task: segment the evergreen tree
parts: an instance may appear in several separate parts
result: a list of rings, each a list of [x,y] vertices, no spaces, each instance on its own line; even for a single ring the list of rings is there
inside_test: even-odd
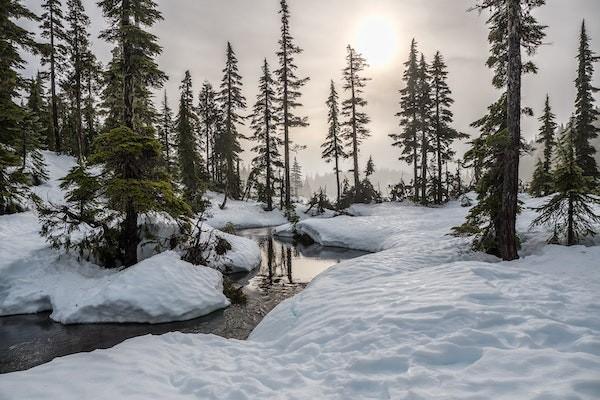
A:
[[[81,0],[67,0],[67,7],[68,11],[65,20],[68,24],[64,41],[67,55],[67,63],[65,78],[63,85],[69,88],[68,92],[73,100],[74,104],[72,112],[74,123],[74,134],[76,146],[76,153],[79,159],[85,156],[87,139],[86,140],[83,125],[84,70],[94,68],[88,64],[96,62],[91,55],[88,29],[90,22],[86,14]]]
[[[600,223],[600,215],[596,214],[593,207],[600,205],[600,198],[589,193],[593,180],[592,176],[585,176],[583,170],[578,164],[575,153],[574,129],[569,128],[563,134],[558,150],[558,163],[554,172],[554,185],[557,193],[543,206],[537,209],[539,216],[532,222],[532,226],[547,225],[553,225],[554,233],[550,241],[557,244],[563,239],[561,235],[566,237],[566,244],[570,246],[578,243],[584,236],[595,236],[594,225]]]
[[[240,144],[239,139],[243,137],[238,131],[237,125],[243,124],[242,117],[239,112],[246,108],[246,101],[242,93],[242,78],[239,74],[238,69],[238,61],[236,56],[230,43],[228,41],[226,55],[226,65],[223,71],[224,75],[222,81],[218,98],[224,125],[217,144],[218,150],[222,157],[225,177],[224,198],[221,208],[225,207],[227,200],[229,196],[238,199],[240,194],[240,179],[236,167],[239,159],[239,155],[242,150]]]
[[[294,159],[291,171],[292,193],[295,198],[297,199],[303,186],[303,180],[302,169],[295,156]]]
[[[430,137],[432,133],[432,103],[429,67],[423,54],[421,54],[418,71],[417,90],[418,118],[419,123],[420,139],[419,147],[421,151],[420,159],[421,161],[421,172],[420,181],[421,193],[420,197],[422,205],[428,202],[427,190],[428,182],[427,174],[428,164],[428,153],[431,152]]]
[[[167,93],[165,90],[164,94],[159,117],[159,123],[157,127],[158,138],[162,146],[163,156],[166,164],[167,172],[172,173],[174,160],[173,148],[175,145],[174,133],[175,127],[173,120],[173,114],[168,102]]]
[[[17,0],[0,1],[0,46],[2,53],[0,60],[0,144],[0,197],[0,215],[22,211],[23,207],[23,202],[28,193],[23,174],[19,167],[22,161],[18,152],[18,143],[21,136],[21,124],[26,115],[26,110],[14,101],[19,95],[18,91],[25,88],[27,81],[19,74],[24,67],[24,63],[20,51],[36,52],[38,47],[31,33],[17,24],[17,20],[29,20],[36,21],[37,17]]]
[[[418,201],[419,197],[419,187],[417,183],[419,179],[419,174],[418,170],[419,160],[418,129],[419,131],[418,116],[419,111],[418,98],[418,78],[419,72],[417,42],[413,39],[410,46],[409,59],[404,63],[405,69],[403,74],[404,88],[400,90],[401,97],[400,102],[401,111],[396,114],[400,119],[400,125],[403,131],[399,134],[389,134],[393,141],[393,146],[398,146],[403,150],[399,159],[413,165],[413,177],[414,199]]]
[[[367,102],[363,95],[364,89],[369,78],[361,76],[364,70],[368,65],[364,57],[348,44],[346,58],[347,64],[343,71],[344,84],[343,89],[349,93],[349,97],[342,102],[342,114],[346,119],[343,123],[343,137],[347,142],[350,148],[348,155],[353,158],[353,170],[355,190],[358,190],[360,183],[358,161],[359,147],[363,140],[371,135],[366,125],[371,121],[366,113],[360,110],[367,106]]]
[[[274,79],[273,81],[266,58],[262,68],[262,74],[259,80],[259,91],[256,102],[253,108],[251,127],[254,133],[251,138],[256,144],[252,151],[258,154],[252,161],[253,169],[259,175],[264,171],[265,177],[264,196],[267,203],[267,210],[273,210],[272,198],[275,194],[273,174],[273,169],[283,167],[281,160],[281,155],[279,149],[283,142],[277,135],[276,129],[277,119],[274,108],[275,96]]]
[[[370,156],[366,165],[365,172],[365,177],[368,179],[375,171],[375,165],[371,155]]]
[[[574,122],[575,136],[574,140],[575,146],[575,153],[578,165],[582,169],[584,176],[592,177],[597,181],[600,177],[600,173],[594,156],[596,149],[591,145],[590,141],[598,136],[600,129],[593,124],[600,118],[600,111],[594,107],[594,101],[593,94],[599,90],[592,85],[594,68],[593,64],[600,59],[590,48],[590,39],[587,33],[584,20],[581,27],[580,42],[577,58],[578,60],[578,71],[576,81],[577,96],[575,104],[575,124]]]
[[[280,103],[279,111],[281,114],[281,124],[283,128],[284,138],[284,165],[285,187],[285,207],[290,208],[291,204],[290,181],[290,148],[292,144],[290,137],[290,128],[308,126],[307,118],[294,114],[294,109],[303,106],[299,101],[301,94],[300,90],[310,78],[299,78],[297,75],[297,66],[295,63],[295,57],[304,51],[295,44],[291,34],[289,25],[290,13],[286,0],[280,0],[281,34],[279,41],[279,49],[276,54],[279,59],[279,69],[275,71],[276,79],[278,83],[278,96]]]
[[[204,81],[199,97],[198,113],[200,120],[200,134],[205,146],[206,155],[205,159],[207,168],[207,175],[216,181],[216,170],[215,143],[215,137],[219,120],[219,111],[216,99],[217,95],[208,81]]]
[[[523,146],[520,133],[520,119],[523,112],[531,113],[529,109],[522,109],[520,101],[520,85],[522,73],[534,73],[538,70],[532,62],[522,62],[521,55],[522,48],[528,56],[534,54],[544,36],[544,27],[538,23],[532,14],[533,9],[544,4],[544,0],[480,0],[475,9],[491,12],[487,22],[490,27],[488,39],[491,49],[487,64],[494,71],[493,86],[503,91],[500,99],[488,108],[488,114],[471,125],[481,130],[481,137],[474,140],[471,148],[464,157],[466,161],[481,171],[477,185],[479,203],[470,210],[466,223],[454,229],[457,234],[475,234],[474,247],[508,260],[517,258],[516,214],[518,210],[518,174],[519,152]]]
[[[431,83],[433,107],[433,129],[434,137],[432,146],[435,153],[437,164],[437,187],[435,191],[436,196],[434,200],[439,204],[443,202],[442,178],[442,168],[445,166],[447,170],[448,163],[453,157],[455,153],[452,148],[452,144],[457,140],[463,139],[469,137],[466,134],[459,132],[451,127],[453,120],[453,113],[450,108],[454,102],[451,91],[447,83],[448,74],[446,65],[439,50],[435,55],[431,67]]]
[[[536,143],[543,145],[543,162],[539,159],[534,172],[530,190],[533,196],[548,196],[552,191],[552,176],[551,172],[552,160],[552,154],[555,144],[554,134],[557,128],[556,120],[551,108],[548,94],[546,97],[543,115],[539,119],[541,124],[538,137]]]
[[[197,115],[195,113],[193,102],[192,82],[190,72],[186,71],[185,76],[180,87],[181,93],[176,125],[177,150],[178,158],[179,174],[184,188],[185,198],[192,206],[195,212],[200,210],[200,199],[202,194],[201,177],[204,168],[202,162],[198,148],[198,143],[195,132],[195,127],[198,121]]]
[[[40,120],[41,112],[39,103],[41,98],[40,87],[36,79],[30,79],[29,94],[27,104],[25,108],[25,116],[21,122],[20,126],[21,136],[19,146],[21,154],[21,168],[24,174],[30,178],[32,184],[38,185],[47,180],[48,180],[44,159],[40,151],[43,145],[43,139],[42,135],[43,131],[42,124]]]
[[[62,5],[61,0],[45,0],[42,4],[43,11],[41,18],[42,23],[40,27],[42,38],[49,40],[42,55],[42,65],[49,65],[50,71],[50,91],[52,126],[52,135],[54,139],[53,149],[58,152],[62,151],[61,139],[60,134],[57,86],[58,81],[57,76],[61,70],[64,63],[65,53],[63,42],[66,36],[64,31]]]
[[[339,203],[341,194],[340,179],[340,159],[344,159],[348,157],[344,149],[343,140],[341,136],[341,125],[340,121],[338,95],[333,80],[330,82],[330,93],[326,103],[328,110],[328,121],[329,127],[325,142],[321,145],[322,149],[322,156],[327,163],[334,161],[334,171],[336,178],[336,202]]]
[[[83,99],[83,123],[85,131],[84,136],[85,140],[84,145],[84,152],[86,156],[90,154],[91,150],[91,145],[93,141],[97,136],[99,132],[99,122],[97,109],[99,92],[101,88],[101,75],[102,67],[90,50],[85,56],[85,62],[86,67],[83,71],[84,92]]]

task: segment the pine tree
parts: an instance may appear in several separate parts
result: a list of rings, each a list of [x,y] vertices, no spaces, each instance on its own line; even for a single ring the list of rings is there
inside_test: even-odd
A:
[[[399,134],[389,134],[393,141],[393,146],[398,146],[403,150],[399,159],[413,165],[413,177],[414,199],[419,201],[419,188],[418,183],[419,179],[418,164],[419,166],[418,121],[419,106],[418,103],[418,77],[419,73],[417,43],[415,39],[413,39],[410,46],[409,59],[404,63],[405,69],[403,74],[404,88],[400,90],[401,97],[400,102],[401,111],[396,114],[400,119],[400,125],[403,131]]]
[[[301,94],[300,90],[310,78],[299,78],[297,75],[297,66],[295,63],[296,56],[302,53],[302,49],[294,43],[289,24],[290,14],[286,0],[280,0],[281,30],[281,35],[278,43],[280,48],[277,52],[280,68],[274,72],[278,83],[278,96],[280,103],[279,112],[281,115],[281,124],[283,128],[284,138],[284,162],[285,196],[285,207],[290,208],[291,204],[290,181],[290,150],[292,143],[290,136],[290,128],[308,126],[307,117],[299,116],[294,113],[294,109],[303,106],[299,101]]]
[[[23,174],[19,167],[22,161],[17,149],[19,140],[21,136],[21,124],[26,115],[26,110],[15,102],[19,94],[19,90],[24,89],[27,82],[20,74],[25,65],[20,50],[36,52],[38,47],[31,32],[21,27],[16,21],[21,20],[37,21],[37,17],[17,0],[0,1],[0,47],[2,51],[2,57],[0,57],[0,144],[0,197],[0,215],[22,211],[23,207],[23,202],[28,193]]]
[[[83,71],[84,92],[83,101],[83,123],[85,131],[84,136],[85,140],[84,145],[84,152],[87,157],[92,152],[91,145],[99,133],[99,128],[100,122],[98,116],[98,99],[101,87],[101,76],[102,66],[91,51],[84,55],[86,68]]]
[[[353,170],[355,190],[356,192],[359,188],[360,183],[358,161],[359,147],[363,140],[371,135],[366,125],[371,121],[365,112],[360,110],[367,106],[367,102],[363,95],[364,89],[369,78],[361,76],[364,70],[368,65],[364,57],[348,44],[346,58],[347,64],[343,71],[344,84],[343,89],[349,93],[349,97],[342,102],[342,114],[346,119],[342,124],[343,128],[342,138],[346,140],[350,149],[348,155],[353,158]]]
[[[459,132],[451,127],[453,120],[453,114],[450,108],[454,102],[451,91],[447,83],[448,74],[446,65],[439,50],[435,55],[431,67],[431,83],[433,107],[433,135],[432,146],[436,156],[437,166],[437,184],[435,201],[439,204],[443,202],[443,192],[442,188],[443,182],[441,178],[444,164],[447,170],[448,163],[453,157],[455,153],[452,148],[452,144],[457,140],[463,139],[469,137],[466,134]]]
[[[584,20],[581,27],[580,42],[577,58],[578,60],[578,71],[576,81],[577,96],[575,104],[575,124],[574,122],[575,136],[574,140],[575,146],[575,153],[578,165],[582,169],[584,176],[592,177],[597,182],[600,177],[600,172],[594,157],[596,150],[589,141],[596,138],[600,132],[600,129],[593,124],[600,118],[600,111],[594,107],[594,101],[593,94],[600,90],[592,85],[594,68],[593,64],[600,59],[590,48],[590,39],[587,33]]]
[[[295,156],[294,159],[291,171],[292,195],[297,199],[301,190],[303,186],[303,180],[302,169]]]
[[[66,53],[69,56],[66,58],[67,64],[63,85],[69,88],[68,92],[71,96],[74,102],[74,106],[71,113],[74,119],[74,134],[76,146],[76,154],[80,159],[86,155],[86,140],[83,125],[84,70],[93,68],[93,64],[95,60],[91,54],[88,29],[90,22],[82,3],[81,0],[67,0],[67,7],[68,11],[65,21],[68,24],[64,40]]]
[[[238,162],[240,152],[242,151],[239,140],[242,136],[238,131],[237,125],[243,124],[242,117],[239,112],[246,108],[246,101],[242,93],[242,78],[239,74],[238,69],[238,61],[236,56],[230,43],[228,41],[226,55],[226,65],[223,71],[224,75],[222,81],[218,98],[218,102],[220,106],[224,124],[223,129],[219,137],[217,146],[223,161],[225,179],[224,198],[221,208],[225,207],[227,200],[229,196],[238,199],[240,194],[240,178],[237,172],[236,166]]]
[[[21,134],[19,146],[21,157],[21,169],[24,174],[31,178],[31,184],[38,185],[49,179],[48,178],[45,162],[43,157],[40,151],[43,145],[43,139],[42,134],[43,130],[40,115],[39,103],[40,99],[40,87],[35,78],[31,79],[29,86],[29,94],[27,104],[25,108],[25,116],[21,122],[20,127]]]
[[[340,160],[348,157],[344,149],[343,140],[341,136],[341,123],[340,121],[338,95],[333,80],[330,82],[330,93],[326,103],[328,110],[328,121],[329,127],[325,142],[321,145],[322,149],[322,156],[327,163],[334,161],[334,171],[336,178],[336,202],[339,204],[341,195],[340,178]]]
[[[543,115],[539,119],[541,124],[538,137],[536,143],[543,145],[543,162],[539,159],[534,172],[530,190],[531,194],[536,197],[549,195],[552,191],[552,176],[551,172],[552,160],[552,153],[556,143],[554,137],[557,126],[555,122],[555,116],[552,111],[548,94],[546,97]]]
[[[488,114],[471,125],[481,130],[482,136],[472,142],[473,146],[465,156],[465,160],[481,170],[483,174],[478,179],[477,189],[479,202],[470,212],[464,225],[454,229],[457,234],[475,234],[474,247],[508,260],[517,258],[518,239],[516,235],[516,215],[518,211],[518,175],[519,153],[523,146],[520,133],[520,119],[523,112],[520,101],[520,86],[522,73],[534,73],[538,70],[532,62],[522,62],[520,50],[524,49],[527,55],[533,55],[544,37],[544,27],[538,23],[531,13],[533,9],[544,4],[544,0],[481,0],[475,9],[491,12],[487,22],[490,27],[488,40],[492,49],[486,65],[494,70],[493,86],[503,91],[500,99],[488,108]]]
[[[207,81],[204,81],[199,97],[198,113],[200,120],[200,133],[201,137],[204,142],[206,155],[205,159],[207,168],[207,175],[216,181],[216,158],[214,153],[215,141],[215,137],[219,120],[219,111],[216,99],[216,94],[211,84]]]
[[[366,165],[365,172],[365,176],[367,179],[371,176],[372,176],[375,171],[375,165],[371,155],[370,156]]]
[[[553,225],[554,233],[549,242],[560,243],[563,235],[566,236],[566,244],[570,246],[578,243],[583,237],[595,235],[594,225],[600,223],[600,215],[596,214],[593,207],[600,205],[600,198],[589,193],[593,180],[592,176],[585,176],[583,170],[578,164],[575,153],[574,129],[570,128],[563,133],[558,149],[558,163],[554,172],[554,185],[557,193],[543,206],[537,209],[540,215],[532,222],[532,226],[547,225]]]
[[[52,118],[52,134],[54,138],[54,150],[58,152],[62,152],[62,147],[60,134],[57,87],[58,80],[57,77],[62,69],[61,67],[64,63],[65,53],[63,42],[66,36],[64,31],[63,20],[62,4],[60,0],[46,0],[42,5],[43,13],[41,17],[42,24],[40,26],[42,38],[49,40],[43,54],[42,61],[42,65],[49,65],[50,71],[50,94]]]
[[[264,196],[267,202],[267,210],[273,210],[272,198],[275,194],[273,174],[274,174],[273,168],[282,168],[281,155],[279,149],[283,144],[282,140],[278,137],[276,131],[277,117],[275,114],[274,104],[276,95],[274,85],[275,83],[271,75],[268,64],[265,58],[262,69],[262,74],[259,80],[259,91],[256,102],[253,108],[252,119],[250,127],[253,131],[253,136],[249,139],[253,140],[256,144],[251,150],[257,154],[252,163],[254,171],[257,171],[256,175],[261,175],[263,170],[265,175],[265,189]]]
[[[199,200],[202,194],[201,176],[204,169],[198,148],[198,142],[195,131],[198,119],[194,109],[191,74],[189,70],[185,72],[185,76],[180,87],[181,93],[175,131],[176,131],[179,174],[184,188],[185,198],[195,211],[199,211],[201,202],[200,204]]]
[[[428,202],[427,190],[428,180],[427,176],[428,160],[428,153],[431,152],[430,137],[432,133],[432,104],[429,68],[422,53],[421,55],[418,72],[417,89],[418,119],[419,123],[420,139],[419,147],[421,151],[420,159],[421,161],[421,172],[420,181],[421,193],[420,197],[422,205]]]
[[[162,146],[163,155],[168,173],[173,173],[174,156],[173,152],[175,144],[175,140],[174,135],[175,125],[173,121],[173,114],[168,102],[167,93],[165,89],[159,117],[159,122],[157,129],[158,138]]]

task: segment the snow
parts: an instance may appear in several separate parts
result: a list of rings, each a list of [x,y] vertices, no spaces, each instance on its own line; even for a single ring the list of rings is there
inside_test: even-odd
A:
[[[462,222],[467,210],[455,202],[443,208],[424,208],[400,204],[361,206],[361,216],[303,220],[298,227],[319,242],[377,252],[337,264],[315,278],[303,292],[277,306],[258,326],[247,341],[229,340],[211,335],[174,333],[133,338],[110,349],[67,356],[29,370],[0,376],[0,397],[20,399],[145,398],[186,399],[359,399],[596,399],[600,397],[600,277],[598,273],[600,246],[561,247],[543,244],[548,231],[524,231],[535,214],[529,209],[520,216],[518,225],[524,239],[521,259],[508,263],[468,250],[467,240],[446,235],[452,226]],[[525,199],[527,206],[541,201]]]
[[[210,226],[203,226],[204,232],[203,237],[207,239],[211,236],[211,232],[214,237],[220,237],[228,242],[231,246],[231,250],[227,251],[223,256],[218,256],[213,252],[208,260],[211,267],[226,273],[248,272],[253,270],[259,266],[261,261],[261,253],[260,248],[256,242],[250,239],[222,232]]]
[[[207,214],[207,220],[208,224],[218,229],[222,229],[229,224],[233,224],[236,229],[255,228],[281,225],[287,222],[287,220],[280,210],[266,211],[264,209],[265,205],[261,203],[253,201],[241,201],[228,199],[224,210],[219,207],[223,200],[223,195],[208,191],[207,196],[211,206]]]
[[[181,260],[179,254],[170,251],[158,254],[155,244],[147,243],[138,249],[141,262],[125,270],[107,270],[88,262],[77,260],[75,255],[63,255],[50,248],[38,232],[40,228],[35,211],[0,217],[0,315],[8,315],[52,311],[51,319],[64,323],[119,322],[139,322],[156,323],[194,318],[227,306],[229,302],[222,292],[222,274],[214,269],[202,266],[194,266]],[[260,264],[260,251],[256,243],[250,240],[217,232],[232,244],[232,249],[214,263],[216,267],[230,271],[251,270]],[[43,152],[51,180],[33,189],[42,199],[58,203],[65,200],[58,181],[76,163],[72,157],[60,156],[50,152]],[[153,214],[145,217],[151,236],[166,239],[176,231],[177,225],[164,216]]]

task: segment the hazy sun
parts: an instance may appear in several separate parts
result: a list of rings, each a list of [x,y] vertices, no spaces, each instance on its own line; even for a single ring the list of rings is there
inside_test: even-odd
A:
[[[370,16],[364,18],[360,23],[356,32],[356,44],[357,50],[365,56],[370,66],[375,67],[384,67],[390,64],[393,60],[396,54],[397,48],[397,33],[393,23],[384,16]]]

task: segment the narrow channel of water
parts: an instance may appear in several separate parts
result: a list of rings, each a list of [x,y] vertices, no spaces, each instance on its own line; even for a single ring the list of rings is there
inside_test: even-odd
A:
[[[35,314],[0,317],[0,373],[27,369],[47,362],[59,356],[111,347],[129,338],[147,334],[162,334],[174,331],[189,333],[210,333],[229,338],[245,339],[267,313],[283,300],[299,292],[318,274],[330,266],[344,260],[353,258],[366,254],[359,251],[315,245],[305,246],[273,238],[271,228],[243,229],[238,234],[256,241],[261,246],[262,260],[259,269],[247,274],[236,274],[230,278],[242,287],[247,297],[247,304],[232,306],[192,320],[160,324],[92,324],[62,325],[51,320],[48,312]]]

